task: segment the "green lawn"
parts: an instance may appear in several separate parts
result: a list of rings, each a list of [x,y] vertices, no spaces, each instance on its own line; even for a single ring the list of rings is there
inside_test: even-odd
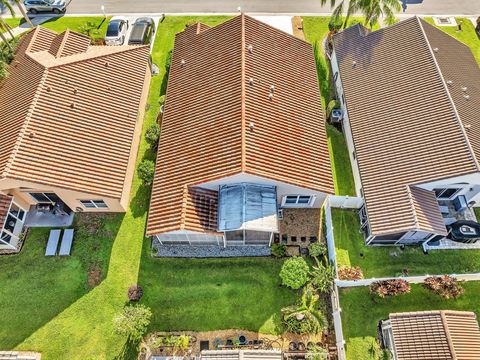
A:
[[[257,330],[266,333],[280,333],[279,322],[280,308],[293,303],[295,299],[295,292],[280,286],[279,273],[282,261],[272,258],[216,259],[153,259],[148,256],[146,248],[140,271],[139,281],[145,288],[145,294],[142,302],[154,309],[154,317],[151,327],[158,330],[194,330],[203,331],[230,328]]]
[[[458,24],[462,20],[462,31],[456,31],[459,29],[457,27],[445,26],[437,27],[445,32],[454,37],[468,46],[469,46],[477,61],[480,65],[480,40],[476,33],[475,28],[471,21],[465,18],[456,18]],[[433,18],[425,18],[426,21],[432,24],[434,24]]]
[[[445,300],[425,289],[420,285],[412,285],[412,291],[408,294],[383,299],[371,295],[367,287],[359,287],[340,290],[340,298],[344,336],[346,341],[347,359],[356,360],[369,360],[374,358],[369,352],[370,345],[377,333],[377,325],[380,320],[388,318],[389,313],[400,312],[432,310],[451,310],[474,311],[480,318],[480,282],[466,282],[461,284],[465,288],[465,292],[458,300]]]
[[[94,231],[85,225],[78,225],[72,258],[45,258],[43,254],[48,230],[34,230],[28,238],[20,255],[0,258],[0,302],[5,305],[0,309],[0,349],[19,349],[40,351],[43,359],[127,359],[136,356],[125,338],[113,333],[112,318],[126,303],[126,293],[129,286],[138,282],[144,287],[145,295],[142,301],[151,307],[154,314],[152,329],[194,329],[201,330],[237,327],[268,332],[277,332],[277,317],[281,308],[295,299],[295,293],[280,287],[278,275],[281,260],[269,259],[168,260],[151,258],[150,242],[144,235],[150,192],[150,188],[142,185],[135,175],[130,206],[126,214],[107,217],[101,224],[96,223]],[[174,34],[182,30],[187,22],[197,19],[212,26],[224,21],[226,17],[167,17],[158,28],[152,59],[160,67],[160,74],[152,79],[143,132],[156,120],[159,110],[158,97],[166,91],[166,64],[173,46]],[[88,286],[87,272],[93,268],[102,269],[103,281],[93,289]],[[136,163],[146,158],[154,158],[154,154],[143,139]],[[53,22],[56,31],[64,30],[57,21]],[[72,23],[63,26],[77,26]]]
[[[303,17],[303,25],[306,40],[313,45],[317,64],[317,72],[319,80],[323,106],[325,110],[326,105],[334,97],[334,91],[330,81],[330,64],[326,59],[321,45],[329,31],[328,29],[329,17]],[[326,124],[327,135],[332,167],[332,171],[336,195],[348,195],[355,196],[355,189],[352,171],[347,147],[343,134],[330,124]]]
[[[334,231],[337,261],[339,265],[360,266],[366,278],[377,277],[400,276],[405,268],[410,275],[441,274],[454,274],[480,272],[480,250],[431,250],[428,255],[424,255],[420,246],[409,246],[402,250],[398,247],[368,247],[364,245],[364,239],[359,230],[360,226],[357,212],[350,210],[332,209]]]
[[[24,22],[23,18],[17,15],[15,18],[4,18],[4,21],[12,28],[19,26],[20,24]]]

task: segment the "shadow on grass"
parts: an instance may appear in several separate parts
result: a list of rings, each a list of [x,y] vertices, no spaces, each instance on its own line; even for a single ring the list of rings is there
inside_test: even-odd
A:
[[[28,235],[21,253],[17,255],[0,258],[0,303],[9,305],[0,308],[0,316],[3,324],[0,328],[0,348],[6,350],[11,349],[20,344],[31,335],[102,282],[107,274],[112,247],[122,216],[115,215],[104,217],[97,216],[93,218],[89,215],[79,214],[74,225],[76,230],[71,257],[45,257],[44,253],[50,229],[46,228],[31,229]]]
[[[132,339],[130,338],[129,337],[123,346],[119,354],[118,354],[112,359],[117,360],[136,360],[138,357],[138,350],[140,342]]]

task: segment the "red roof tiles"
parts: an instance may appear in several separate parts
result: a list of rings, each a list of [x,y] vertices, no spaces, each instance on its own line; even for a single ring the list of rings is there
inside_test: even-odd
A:
[[[185,187],[243,172],[323,192],[333,193],[333,184],[314,56],[311,45],[245,15],[241,15],[213,28],[197,24],[176,35],[170,71],[157,160],[156,174],[150,207],[147,234],[152,235],[175,230],[212,231],[212,226],[198,226],[199,218],[194,214],[183,222],[181,214],[185,204],[184,195]]]
[[[0,85],[0,177],[27,181],[121,199],[132,145],[143,88],[149,66],[149,46],[126,46],[110,47],[89,45],[89,40],[82,35],[67,31],[59,35],[38,26],[21,40],[14,60],[9,68],[9,75]]]

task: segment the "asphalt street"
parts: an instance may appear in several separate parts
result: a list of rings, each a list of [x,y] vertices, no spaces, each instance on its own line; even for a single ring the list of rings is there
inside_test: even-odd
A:
[[[319,0],[134,0],[72,0],[68,8],[67,14],[102,14],[101,6],[103,5],[107,14],[152,13],[237,13],[240,6],[242,11],[252,14],[302,14],[327,13],[331,12],[330,0],[327,0],[327,5],[322,6]],[[480,15],[480,0],[401,0],[405,15],[409,14],[426,15]]]

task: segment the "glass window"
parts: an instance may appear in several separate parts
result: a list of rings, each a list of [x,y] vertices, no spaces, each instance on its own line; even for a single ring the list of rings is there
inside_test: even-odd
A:
[[[455,195],[462,189],[460,188],[436,188],[432,190],[434,191],[437,198],[438,199],[450,199]]]
[[[80,200],[81,204],[86,208],[108,208],[107,204],[102,200]]]
[[[293,206],[291,207],[298,206],[303,207],[312,205],[314,200],[314,197],[310,195],[286,195],[288,196],[284,196],[282,205],[285,206]]]
[[[97,208],[108,208],[108,207],[104,201],[102,200],[93,200],[93,202]]]
[[[12,238],[13,237],[9,234],[5,232],[2,232],[0,239],[3,241],[1,242],[0,241],[0,245],[4,244],[2,242],[9,243],[11,242]]]

